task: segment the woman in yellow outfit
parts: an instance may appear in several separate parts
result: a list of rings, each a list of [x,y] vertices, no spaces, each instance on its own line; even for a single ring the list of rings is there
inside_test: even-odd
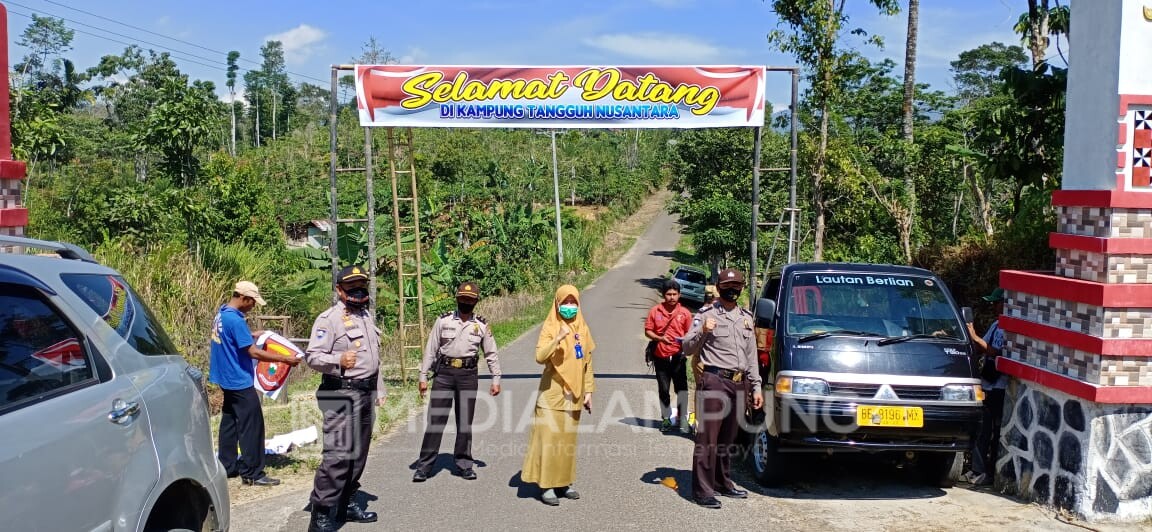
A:
[[[563,285],[557,289],[552,309],[543,324],[535,352],[536,362],[545,365],[538,388],[539,393],[534,413],[534,422],[520,478],[525,482],[536,483],[542,490],[541,501],[554,507],[559,504],[559,497],[578,499],[580,494],[570,487],[575,478],[577,429],[581,414],[581,407],[591,413],[591,394],[595,390],[591,360],[595,345],[589,329],[579,310],[579,292],[573,285]]]

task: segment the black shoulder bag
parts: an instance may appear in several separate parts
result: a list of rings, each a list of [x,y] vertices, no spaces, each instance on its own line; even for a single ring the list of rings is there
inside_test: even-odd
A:
[[[658,342],[658,340],[650,340],[645,349],[645,363],[649,366],[651,366],[656,356],[655,353]],[[660,335],[662,337],[670,327],[675,317],[675,313],[673,313]]]

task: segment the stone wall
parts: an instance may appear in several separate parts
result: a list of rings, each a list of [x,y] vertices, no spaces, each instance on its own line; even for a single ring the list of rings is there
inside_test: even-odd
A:
[[[1102,207],[1057,206],[1058,222],[1057,231],[1066,234],[1107,238],[1152,238],[1152,211],[1145,209],[1137,209]]]
[[[999,489],[1031,500],[1065,509],[1096,519],[1140,519],[1152,513],[1152,405],[1103,405],[1088,401],[1033,383],[1014,379],[1007,393],[996,484]]]
[[[1148,357],[1138,356],[1113,356],[1096,354],[1006,331],[1004,354],[1009,358],[1065,376],[1095,385],[1116,386],[1152,386],[1152,366],[1148,366]]]
[[[1055,274],[1060,276],[1102,283],[1152,283],[1152,257],[1141,255],[1112,255],[1072,249],[1057,249],[1056,253],[1057,261]]]
[[[1109,308],[1078,302],[1061,300],[1022,292],[1012,291],[1004,307],[1004,315],[1105,339],[1142,338],[1152,337],[1152,308]]]

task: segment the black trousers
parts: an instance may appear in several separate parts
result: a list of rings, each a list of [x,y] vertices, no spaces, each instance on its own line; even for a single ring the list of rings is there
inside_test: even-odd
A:
[[[671,416],[670,407],[670,383],[674,389],[677,400],[677,407],[681,427],[688,427],[688,406],[689,398],[686,368],[686,357],[680,353],[669,358],[657,357],[653,358],[653,365],[658,384],[658,393],[661,406],[661,419],[667,419]]]
[[[1002,422],[1006,390],[1002,389],[988,389],[983,404],[983,419],[972,456],[972,471],[977,474],[988,473],[994,473]]]
[[[223,402],[218,440],[218,458],[230,476],[237,475],[247,479],[256,479],[264,476],[265,456],[265,427],[259,394],[253,386],[242,390],[231,390],[223,389]],[[239,456],[236,452],[239,446]]]
[[[453,456],[457,468],[470,469],[475,464],[471,453],[472,435],[472,425],[474,417],[478,383],[477,369],[454,368],[447,366],[439,366],[431,388],[431,394],[428,413],[428,423],[422,443],[420,456],[415,467],[425,473],[430,473],[437,457],[450,410],[454,408],[457,431]]]
[[[315,474],[314,487],[310,499],[313,504],[329,507],[346,505],[355,495],[360,486],[359,481],[364,470],[371,440],[375,414],[374,403],[375,391],[348,389],[326,390],[322,388],[316,394],[320,409],[323,414],[323,445],[322,460]]]
[[[745,384],[732,381],[704,371],[697,383],[697,398],[700,409],[697,413],[698,431],[696,435],[693,459],[693,496],[698,499],[713,497],[718,489],[727,491],[735,487],[730,478],[731,457],[739,453],[736,443],[739,427],[739,419],[744,410]]]

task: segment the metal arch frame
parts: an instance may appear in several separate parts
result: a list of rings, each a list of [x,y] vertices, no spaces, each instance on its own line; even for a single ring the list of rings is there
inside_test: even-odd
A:
[[[789,206],[783,211],[779,222],[760,222],[760,191],[762,126],[754,128],[755,141],[754,145],[752,206],[749,273],[747,277],[749,281],[749,309],[753,308],[758,297],[756,268],[758,261],[758,232],[760,226],[776,226],[776,234],[773,238],[773,246],[769,256],[768,262],[765,266],[765,283],[768,274],[771,270],[771,260],[775,253],[775,248],[780,226],[784,224],[784,216],[788,216],[787,264],[794,262],[796,257],[796,226],[798,209],[796,195],[798,167],[798,115],[799,77],[800,67],[777,67],[765,66],[766,72],[791,72],[790,132],[790,163],[788,169],[790,173]],[[786,168],[773,168],[768,171],[781,171]]]
[[[788,67],[764,66],[766,72],[789,72],[791,77],[790,134],[790,165],[789,206],[783,211],[779,223],[760,222],[760,188],[762,137],[763,125],[754,127],[754,150],[752,174],[752,210],[750,224],[751,231],[748,275],[750,291],[749,308],[753,307],[758,296],[757,285],[758,246],[759,228],[763,226],[775,226],[776,230],[765,273],[770,272],[780,227],[788,215],[787,264],[796,259],[796,226],[798,209],[796,196],[798,165],[798,88],[800,67],[796,66]],[[339,260],[337,236],[339,223],[358,220],[342,220],[338,218],[337,187],[338,159],[337,148],[339,108],[338,93],[339,72],[354,71],[355,65],[334,63],[331,67],[330,128],[330,203],[329,248],[332,259],[332,276],[334,285],[339,269]],[[365,173],[367,197],[367,219],[369,248],[370,311],[375,319],[377,301],[375,213],[371,127],[362,126],[365,131]],[[403,366],[403,353],[401,353],[402,378],[407,379]],[[422,317],[422,293],[417,300]],[[782,171],[786,168],[771,168],[767,171]],[[398,288],[403,297],[403,280]],[[421,323],[421,340],[423,335],[423,324]],[[557,219],[561,215],[557,206]],[[401,246],[398,235],[397,246]],[[556,137],[553,129],[553,143]],[[562,254],[558,259],[562,263]]]

